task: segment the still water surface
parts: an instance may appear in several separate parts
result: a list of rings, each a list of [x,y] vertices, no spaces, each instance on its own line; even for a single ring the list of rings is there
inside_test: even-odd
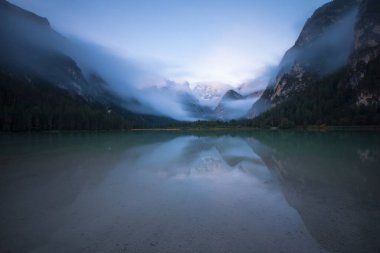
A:
[[[168,133],[162,132],[122,133],[28,134],[0,135],[0,252],[227,252],[380,252],[380,134],[376,132],[291,132],[269,131],[265,132],[227,133]]]

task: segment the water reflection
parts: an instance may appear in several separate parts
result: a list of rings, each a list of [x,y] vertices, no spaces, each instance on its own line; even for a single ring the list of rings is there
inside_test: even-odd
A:
[[[277,132],[254,135],[263,145],[267,145],[271,149],[265,152],[261,149],[255,149],[271,170],[276,173],[276,177],[280,179],[283,192],[289,204],[297,209],[309,231],[318,242],[331,252],[380,252],[380,235],[380,188],[379,184],[380,176],[380,137],[377,132],[368,133],[364,132],[308,133]]]
[[[58,134],[0,136],[2,144],[0,148],[0,252],[211,252],[378,252],[379,222],[379,158],[379,137],[374,133],[252,132],[235,135],[199,133],[195,134],[147,133]]]
[[[216,179],[222,175],[229,174],[241,175],[241,179],[248,180],[271,178],[270,174],[265,165],[258,155],[254,153],[252,149],[247,142],[240,138],[223,136],[218,138],[187,136],[185,137],[178,137],[166,142],[152,145],[141,146],[131,149],[126,154],[127,158],[127,165],[139,170],[150,170],[162,176],[179,179],[182,178],[205,178]]]

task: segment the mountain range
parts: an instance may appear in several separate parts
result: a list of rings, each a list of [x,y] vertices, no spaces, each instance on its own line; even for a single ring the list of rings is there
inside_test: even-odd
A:
[[[168,112],[162,114],[163,108],[148,102],[158,94],[166,94],[161,100],[174,100],[166,107],[186,114],[187,120],[203,120],[222,121],[239,120],[245,125],[259,127],[275,126],[286,127],[310,125],[380,125],[380,2],[373,0],[334,0],[317,9],[307,21],[293,47],[286,52],[265,90],[251,90],[249,94],[241,93],[239,89],[215,89],[208,85],[199,84],[191,89],[188,82],[183,89],[179,89],[169,81],[163,88],[151,88],[137,91],[127,85],[123,92],[118,92],[107,68],[100,70],[85,62],[92,62],[82,52],[77,43],[61,35],[52,29],[48,20],[26,10],[20,8],[4,0],[0,0],[0,131],[50,130],[89,130],[167,127],[185,124],[173,119]],[[134,66],[128,65],[132,74]]]

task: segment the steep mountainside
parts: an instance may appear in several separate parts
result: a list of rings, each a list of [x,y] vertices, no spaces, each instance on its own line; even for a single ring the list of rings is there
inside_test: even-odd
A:
[[[65,52],[70,45],[70,41],[54,31],[50,26],[48,20],[11,4],[6,1],[0,0],[0,7],[0,130],[8,131],[29,130],[114,129],[148,126],[147,127],[166,125],[175,121],[158,117],[136,114],[121,108],[121,100],[109,89],[106,81],[100,76],[95,73],[85,75],[82,70],[71,56]]]
[[[361,2],[358,17],[355,29],[355,40],[353,53],[351,55],[348,67],[349,70],[347,76],[349,86],[355,88],[358,92],[355,101],[357,106],[363,105],[364,107],[373,106],[379,106],[380,102],[380,2],[375,0],[369,0]]]
[[[375,0],[349,1],[337,0],[330,2],[318,9],[306,23],[296,43],[283,57],[275,83],[269,84],[262,97],[253,106],[248,114],[248,118],[253,118],[268,110],[268,112],[255,119],[255,124],[264,125],[278,125],[282,123],[287,124],[379,124],[380,86],[380,66],[379,62],[380,30],[380,3]]]
[[[1,36],[0,43],[0,51],[1,53],[0,64],[3,74],[29,76],[29,79],[33,76],[48,80],[59,88],[69,90],[80,95],[95,95],[95,84],[90,86],[87,82],[81,70],[70,56],[64,54],[63,49],[68,46],[68,41],[53,30],[47,20],[11,4],[5,1],[0,1],[0,17],[1,21],[0,32]]]

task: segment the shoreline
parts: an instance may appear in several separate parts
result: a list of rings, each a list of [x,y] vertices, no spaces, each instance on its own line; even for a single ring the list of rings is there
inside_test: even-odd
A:
[[[273,127],[266,128],[248,127],[214,127],[206,128],[202,127],[188,128],[146,128],[148,129],[139,128],[127,130],[125,131],[133,131],[137,132],[152,131],[174,132],[187,131],[263,131],[261,130],[270,131],[289,131],[293,130],[314,131],[328,131],[343,130],[341,131],[348,130],[365,130],[363,131],[372,130],[380,130],[380,126],[310,126],[306,127],[283,128]]]
[[[208,131],[227,131],[231,132],[240,131],[321,131],[319,132],[328,131],[380,131],[380,126],[309,126],[305,127],[284,128],[274,127],[261,128],[253,127],[192,127],[186,128],[188,127],[158,128],[145,128],[123,129],[97,130],[46,130],[24,131],[0,131],[0,134],[15,134],[42,133],[98,133],[105,132],[103,133],[114,132],[171,132]]]

